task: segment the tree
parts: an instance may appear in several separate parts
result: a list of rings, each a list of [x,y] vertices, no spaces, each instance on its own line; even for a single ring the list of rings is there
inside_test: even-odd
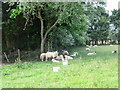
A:
[[[119,44],[120,42],[119,37],[120,33],[119,35],[120,31],[120,28],[119,30],[120,26],[120,19],[119,21],[120,17],[119,18],[120,14],[120,9],[116,10],[115,9],[112,11],[112,15],[110,17],[110,25],[111,29],[109,33],[109,39],[114,40],[119,40]]]
[[[41,25],[40,26],[41,36],[40,34],[41,38],[41,53],[44,52],[44,47],[46,39],[51,31],[52,31],[55,26],[57,25],[59,26],[65,24],[71,27],[74,27],[72,26],[76,24],[73,24],[72,18],[74,20],[76,19],[77,22],[74,23],[77,23],[75,27],[78,26],[80,26],[81,28],[82,24],[81,23],[81,27],[80,25],[81,21],[80,20],[83,16],[82,17],[81,12],[83,12],[82,4],[80,3],[68,3],[70,2],[63,3],[55,2],[57,3],[43,2],[45,3],[29,2],[20,2],[19,4],[18,2],[17,8],[12,10],[11,13],[11,17],[16,18],[17,15],[19,14],[18,11],[21,11],[26,19],[25,29],[28,23],[32,23],[32,21],[36,16],[39,20]],[[83,26],[85,26],[85,29],[86,27],[84,23]]]
[[[109,27],[109,16],[104,7],[104,3],[105,5],[104,1],[103,3],[98,2],[96,3],[88,3],[86,7],[87,7],[87,9],[85,13],[86,13],[87,16],[88,14],[89,19],[91,23],[90,22],[88,33],[88,37],[92,38],[90,39],[96,42],[95,43],[96,45],[98,40],[102,40],[102,41],[107,39]]]
[[[66,7],[66,12],[63,17],[65,18],[61,20],[63,21],[62,22],[58,24],[56,28],[53,29],[57,29],[52,32],[51,33],[50,37],[52,37],[51,39],[49,38],[50,43],[52,41],[53,44],[51,44],[55,46],[53,47],[57,47],[59,48],[61,47],[66,48],[72,46],[81,45],[85,44],[85,39],[84,37],[86,36],[86,32],[88,28],[89,21],[87,17],[84,13],[84,4],[80,3],[68,3]]]
[[[12,12],[11,17],[15,17],[14,18],[18,15],[14,13],[17,12],[17,9],[21,11],[22,11],[22,14],[23,12],[25,19],[26,17],[26,22],[25,26],[24,30],[25,29],[28,23],[32,23],[32,18],[33,20],[36,16],[39,20],[41,25],[40,24],[41,38],[41,53],[45,51],[44,50],[45,41],[47,37],[47,36],[52,29],[54,28],[61,18],[63,14],[65,11],[65,4],[61,3],[51,3],[47,2],[43,3],[31,2],[21,2],[17,5],[18,7],[16,9],[12,10]],[[47,19],[50,18],[54,18],[52,22],[49,20]],[[44,22],[46,21],[49,23]],[[48,27],[45,27],[46,26]]]

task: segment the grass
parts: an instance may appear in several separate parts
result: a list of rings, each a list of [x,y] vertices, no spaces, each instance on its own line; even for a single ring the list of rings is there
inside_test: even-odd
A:
[[[115,45],[111,47],[107,45],[103,46],[99,46],[95,48],[91,48],[91,51],[85,51],[85,47],[77,47],[73,49],[69,50],[72,52],[77,51],[79,52],[79,55],[72,60],[69,61],[69,65],[68,66],[64,66],[63,67],[62,62],[56,63],[52,63],[51,61],[45,62],[29,62],[20,64],[6,65],[2,66],[3,71],[2,72],[2,88],[118,88],[118,54],[112,54],[111,51],[114,50],[118,49],[118,45]],[[60,67],[60,71],[58,72],[53,72],[52,68],[55,66],[59,66]],[[87,56],[86,54],[89,52],[94,52],[92,51],[97,51],[97,54],[93,56]],[[80,60],[80,56],[82,57]]]

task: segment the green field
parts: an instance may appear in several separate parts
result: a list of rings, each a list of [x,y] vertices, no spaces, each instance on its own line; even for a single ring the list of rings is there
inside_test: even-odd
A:
[[[72,60],[69,60],[69,64],[68,66],[64,66],[63,67],[62,62],[56,63],[52,63],[52,61],[44,62],[33,62],[23,63],[19,65],[18,64],[8,65],[3,65],[2,68],[2,88],[118,88],[118,54],[111,54],[112,50],[116,50],[118,49],[118,45],[115,45],[111,47],[108,45],[104,45],[106,46],[99,46],[95,48],[91,48],[91,51],[85,51],[85,48],[87,47],[77,47],[73,49],[70,50],[71,53],[75,51],[79,52],[79,55]],[[87,56],[86,54],[89,52],[94,52],[92,51],[97,51],[97,54],[93,56]],[[54,66],[58,66],[60,67],[60,71],[58,72],[53,72],[53,70],[52,70]],[[80,60],[80,56],[82,57]]]

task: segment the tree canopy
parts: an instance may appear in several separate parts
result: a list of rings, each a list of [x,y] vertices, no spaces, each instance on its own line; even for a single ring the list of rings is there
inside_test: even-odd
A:
[[[112,39],[116,40],[115,37],[118,33],[119,21],[119,10],[114,10],[111,16],[109,16],[109,15],[105,9],[105,3],[103,2],[73,2],[75,3],[67,2],[19,2],[5,2],[7,3],[3,3],[3,36],[5,41],[3,43],[4,49],[2,50],[6,50],[8,49],[12,50],[16,48],[24,49],[29,50],[33,50],[39,48],[41,53],[42,52],[51,51],[53,50],[70,47],[72,46],[85,45],[87,40],[89,43],[92,39],[92,41],[96,41],[96,45],[98,40],[107,40]],[[110,25],[112,24],[115,28],[115,29],[111,31]],[[112,31],[115,34],[111,34]]]

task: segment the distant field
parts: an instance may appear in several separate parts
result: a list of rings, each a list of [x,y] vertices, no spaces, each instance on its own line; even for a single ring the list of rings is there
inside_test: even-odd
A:
[[[44,62],[33,62],[23,63],[19,65],[15,64],[11,65],[6,65],[2,66],[2,88],[118,88],[118,54],[111,54],[112,50],[118,50],[118,45],[115,45],[111,47],[108,45],[104,45],[106,46],[99,46],[95,48],[91,48],[91,51],[86,51],[85,50],[86,47],[77,47],[73,49],[69,50],[71,51],[71,53],[75,51],[79,52],[79,55],[72,60],[69,61],[69,65],[68,66],[64,66],[63,67],[62,62],[56,63],[52,63],[52,61]],[[60,67],[60,71],[58,72],[53,72],[52,69],[54,66],[58,66]],[[88,52],[92,52],[96,50],[97,54],[93,56],[87,56],[87,54]],[[80,60],[80,56],[82,57]]]

